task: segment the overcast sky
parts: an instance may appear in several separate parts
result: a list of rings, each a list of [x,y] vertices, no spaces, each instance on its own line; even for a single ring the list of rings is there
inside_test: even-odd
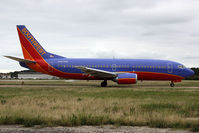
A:
[[[96,58],[140,58],[163,59],[177,61],[189,67],[199,67],[199,0],[0,0],[0,72],[5,72],[19,70],[24,70],[17,62],[4,58],[3,55],[8,55],[20,57],[23,57],[16,28],[16,24],[25,25],[34,36],[47,51],[67,57]]]

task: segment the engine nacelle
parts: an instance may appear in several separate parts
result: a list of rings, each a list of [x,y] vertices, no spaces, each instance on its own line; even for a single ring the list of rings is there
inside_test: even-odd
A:
[[[119,84],[136,84],[137,80],[137,74],[133,73],[120,73],[122,74],[118,74],[117,78],[114,80]]]

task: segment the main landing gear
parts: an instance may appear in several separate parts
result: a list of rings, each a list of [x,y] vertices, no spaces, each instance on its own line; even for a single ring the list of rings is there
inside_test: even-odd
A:
[[[172,81],[171,80],[170,86],[173,87],[175,86],[174,82]]]
[[[105,81],[101,82],[101,87],[106,87],[107,85],[107,80],[103,80]]]

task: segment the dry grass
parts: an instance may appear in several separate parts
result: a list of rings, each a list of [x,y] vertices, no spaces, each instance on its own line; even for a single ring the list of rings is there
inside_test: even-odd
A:
[[[99,87],[99,82],[87,82],[83,81],[71,82],[65,82],[64,80],[58,81],[26,81],[24,86],[19,85],[21,81],[0,81],[0,120],[0,124],[23,124],[26,126],[38,125],[51,126],[61,125],[66,126],[89,125],[101,125],[105,124],[126,125],[149,126],[163,128],[167,127],[176,128],[189,128],[194,131],[198,131],[199,125],[199,87],[192,88],[186,88],[186,86],[198,85],[199,86],[199,82],[187,81],[176,86],[181,86],[186,85],[182,88],[171,88],[168,86],[168,82],[157,82],[158,86],[154,86],[156,82],[144,82],[137,85],[127,85],[119,86],[113,83],[110,83],[110,87],[103,88]],[[15,86],[9,86],[8,84],[17,85]],[[1,86],[7,84],[8,87]]]

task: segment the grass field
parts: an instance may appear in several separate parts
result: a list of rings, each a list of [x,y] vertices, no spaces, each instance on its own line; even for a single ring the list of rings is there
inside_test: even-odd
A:
[[[184,81],[181,83],[177,83],[175,88],[169,87],[169,82],[140,82],[135,85],[123,85],[121,86],[111,82],[108,82],[109,87],[101,88],[100,85],[100,81],[79,81],[57,80],[24,80],[24,85],[21,85],[21,80],[0,80],[0,124],[22,124],[26,126],[40,125],[45,126],[67,126],[90,125],[99,125],[112,124],[117,126],[121,125],[144,126],[163,128],[185,128],[194,131],[199,131],[199,81]]]

